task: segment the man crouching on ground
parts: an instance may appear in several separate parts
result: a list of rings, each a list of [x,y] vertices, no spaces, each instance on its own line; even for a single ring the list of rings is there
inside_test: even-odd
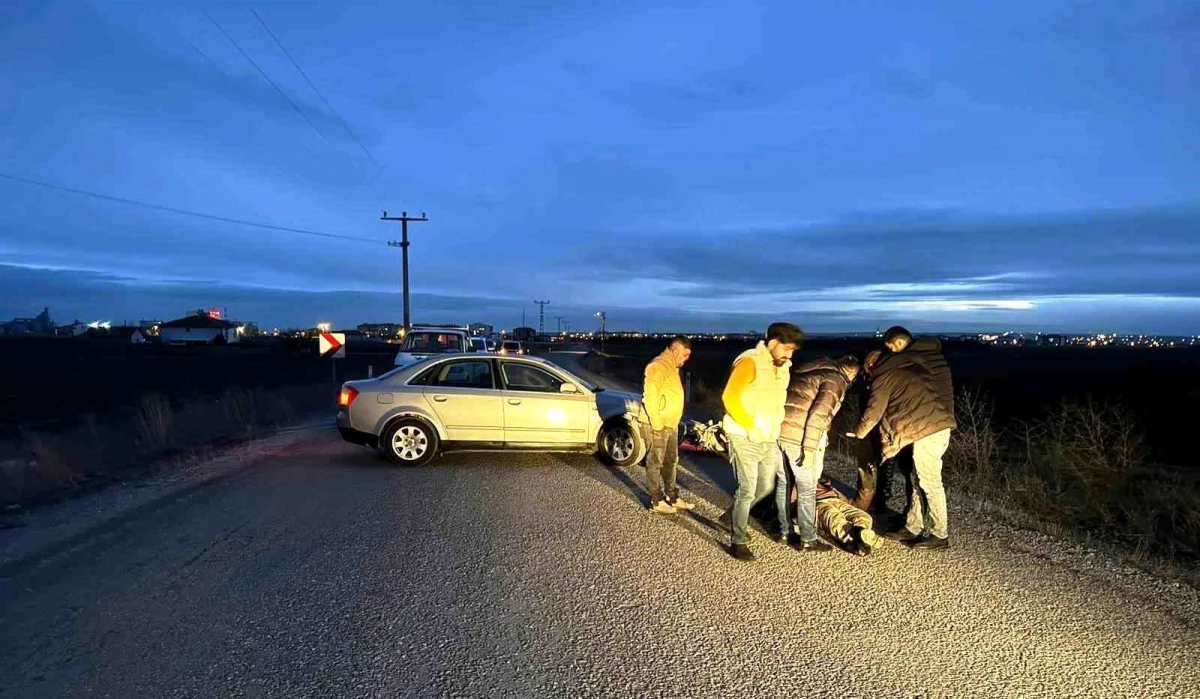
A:
[[[835,361],[824,357],[806,363],[795,369],[791,375],[779,441],[780,447],[795,478],[800,536],[799,541],[792,540],[788,543],[799,551],[827,551],[833,547],[818,538],[816,525],[817,511],[816,490],[824,465],[824,458],[829,439],[828,432],[850,386],[858,375],[859,363],[855,357],[847,356]]]
[[[722,397],[726,412],[722,424],[729,441],[729,454],[737,482],[734,504],[730,512],[731,544],[730,553],[739,560],[750,561],[755,559],[748,546],[748,524],[750,508],[774,489],[782,532],[789,531],[787,512],[788,495],[782,455],[777,443],[779,437],[790,376],[791,357],[803,340],[803,334],[798,327],[789,323],[774,323],[768,328],[767,339],[737,357]]]
[[[647,445],[646,465],[647,471],[647,486],[651,496],[650,511],[662,514],[673,514],[680,510],[692,510],[694,505],[678,498],[677,471],[679,452],[678,428],[684,412],[685,396],[679,370],[691,355],[691,341],[685,337],[675,337],[666,349],[646,366],[644,378],[642,427]]]

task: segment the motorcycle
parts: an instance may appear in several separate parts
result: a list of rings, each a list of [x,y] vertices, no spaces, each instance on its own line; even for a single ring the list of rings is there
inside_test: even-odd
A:
[[[714,421],[704,422],[692,420],[686,420],[680,423],[679,437],[679,446],[681,451],[726,455],[728,451],[728,440],[719,422]]]

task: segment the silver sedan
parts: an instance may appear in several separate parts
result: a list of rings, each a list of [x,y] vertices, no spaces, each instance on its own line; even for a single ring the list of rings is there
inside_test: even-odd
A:
[[[375,378],[344,383],[338,396],[337,426],[344,440],[376,448],[392,462],[415,466],[427,464],[442,452],[460,450],[508,450],[594,453],[612,465],[628,466],[641,461],[646,448],[638,426],[641,395],[601,389],[546,359],[526,356],[457,355],[426,359]]]

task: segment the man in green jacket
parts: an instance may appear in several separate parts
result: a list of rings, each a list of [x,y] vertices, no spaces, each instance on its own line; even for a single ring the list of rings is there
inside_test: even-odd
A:
[[[676,478],[678,462],[678,428],[684,412],[685,396],[679,370],[691,355],[691,340],[685,337],[675,337],[664,351],[648,364],[644,372],[642,425],[647,445],[646,467],[647,471],[647,484],[651,497],[650,510],[660,514],[673,514],[680,510],[692,510],[694,505],[679,498]]]
[[[946,499],[942,478],[943,457],[948,447],[951,431],[956,428],[952,382],[949,367],[942,356],[940,342],[935,338],[914,339],[906,329],[898,326],[885,332],[884,343],[892,353],[879,361],[874,370],[869,399],[857,429],[847,435],[862,440],[879,424],[883,459],[893,458],[907,447],[912,446],[914,474],[905,528],[888,535],[919,549],[940,549],[949,547]],[[926,518],[922,498],[928,506],[929,536],[922,535]]]

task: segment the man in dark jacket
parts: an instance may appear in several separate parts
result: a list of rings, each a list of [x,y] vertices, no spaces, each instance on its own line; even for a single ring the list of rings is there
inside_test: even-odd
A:
[[[816,486],[823,470],[824,455],[828,444],[828,432],[845,396],[846,391],[858,374],[859,366],[856,357],[848,356],[835,361],[828,358],[820,358],[800,366],[791,374],[785,405],[785,416],[780,430],[779,445],[794,476],[796,487],[800,540],[788,542],[800,551],[824,551],[833,548],[818,538],[816,523]]]
[[[883,459],[880,432],[878,425],[864,439],[856,441],[855,453],[858,467],[858,483],[855,506],[871,512],[888,527],[893,527],[896,520],[904,517],[908,510],[907,501],[902,514],[891,510],[888,503],[892,493],[892,485],[896,471],[900,471],[905,480],[904,494],[907,499],[910,495],[912,466],[911,461],[911,449],[903,450],[891,459]],[[875,366],[883,356],[884,350],[871,350],[863,359],[862,374],[865,380],[852,385],[856,390],[858,407],[864,411],[869,401],[870,385]]]
[[[879,424],[883,459],[892,458],[911,445],[913,457],[914,475],[906,526],[889,537],[910,543],[913,548],[936,549],[949,547],[946,500],[942,477],[942,458],[948,447],[951,432],[955,427],[953,389],[949,368],[942,356],[940,342],[932,337],[914,341],[907,329],[896,327],[885,332],[884,344],[893,352],[875,365],[869,400],[857,429],[847,436],[863,439]],[[929,536],[921,536],[925,528],[925,509],[921,497],[928,504]]]

